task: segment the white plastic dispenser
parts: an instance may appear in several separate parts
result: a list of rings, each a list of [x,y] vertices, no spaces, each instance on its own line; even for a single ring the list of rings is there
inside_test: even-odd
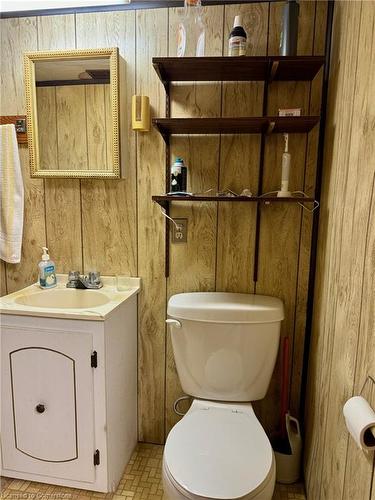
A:
[[[40,287],[44,289],[51,288],[55,287],[57,284],[55,264],[50,258],[47,247],[42,247],[43,251],[42,258],[38,265],[39,269],[39,283]]]
[[[277,197],[291,197],[292,193],[289,190],[290,167],[291,161],[291,156],[288,150],[288,134],[284,134],[285,146],[284,152],[282,156],[282,162],[281,185],[281,189],[277,193]]]

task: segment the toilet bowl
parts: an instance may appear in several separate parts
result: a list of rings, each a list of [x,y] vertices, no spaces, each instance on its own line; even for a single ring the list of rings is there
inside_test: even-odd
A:
[[[171,430],[164,449],[163,470],[164,493],[168,500],[199,499],[234,499],[271,500],[275,484],[275,460],[271,445],[250,404],[217,403],[212,401],[194,400],[190,409],[180,422]]]
[[[254,413],[251,401],[262,399],[267,391],[277,355],[281,322],[284,316],[283,304],[278,298],[256,295],[213,292],[180,294],[171,297],[168,306],[169,323],[176,366],[183,390],[195,398],[188,412],[170,431],[165,445],[163,461],[163,483],[166,500],[236,500],[271,500],[274,490],[276,471],[274,454],[266,433]]]

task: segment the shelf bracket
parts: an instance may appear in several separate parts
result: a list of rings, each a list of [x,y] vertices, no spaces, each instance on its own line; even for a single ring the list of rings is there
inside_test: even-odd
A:
[[[167,132],[163,129],[161,133],[162,136],[165,143],[168,148],[169,146],[169,133]]]
[[[273,132],[273,131],[275,127],[275,123],[274,121],[270,121],[268,125],[267,132],[265,133],[270,134]]]
[[[271,83],[274,79],[276,75],[279,65],[279,61],[273,61],[272,64],[269,74],[269,82]]]
[[[158,204],[158,205],[166,211],[166,213],[169,212],[169,201],[165,200],[154,200],[154,203]]]
[[[166,92],[168,93],[169,83],[162,65],[158,63],[153,63],[153,66],[155,70],[158,75],[160,80],[162,83],[164,87]]]

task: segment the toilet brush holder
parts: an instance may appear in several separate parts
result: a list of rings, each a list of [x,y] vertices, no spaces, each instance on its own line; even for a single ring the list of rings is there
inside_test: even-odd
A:
[[[298,420],[287,413],[285,416],[286,424],[286,430],[287,438],[281,441],[274,446],[276,465],[276,481],[285,484],[290,484],[298,481],[300,474],[302,443],[300,428]]]

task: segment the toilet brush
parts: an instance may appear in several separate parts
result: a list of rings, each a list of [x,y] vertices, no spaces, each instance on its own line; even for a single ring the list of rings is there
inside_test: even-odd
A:
[[[283,337],[283,348],[282,369],[281,392],[281,439],[283,440],[287,439],[286,425],[286,421],[285,417],[288,411],[288,396],[289,374],[289,337]]]
[[[289,389],[288,391],[289,381],[289,337],[285,336],[282,340],[282,349],[281,372],[281,381],[280,388],[281,386],[280,399],[280,422],[278,431],[276,432],[273,441],[273,449],[286,453],[290,452],[290,450],[286,426],[286,416],[288,412],[288,397]]]
[[[285,484],[289,484],[297,481],[300,475],[300,470],[302,442],[299,424],[298,420],[290,415],[288,409],[289,381],[289,368],[290,346],[289,337],[284,337],[283,341],[282,350],[283,355],[282,360],[281,387],[281,403],[280,408],[281,412],[280,431],[279,437],[273,443],[273,448],[275,452],[276,468],[276,481]]]

